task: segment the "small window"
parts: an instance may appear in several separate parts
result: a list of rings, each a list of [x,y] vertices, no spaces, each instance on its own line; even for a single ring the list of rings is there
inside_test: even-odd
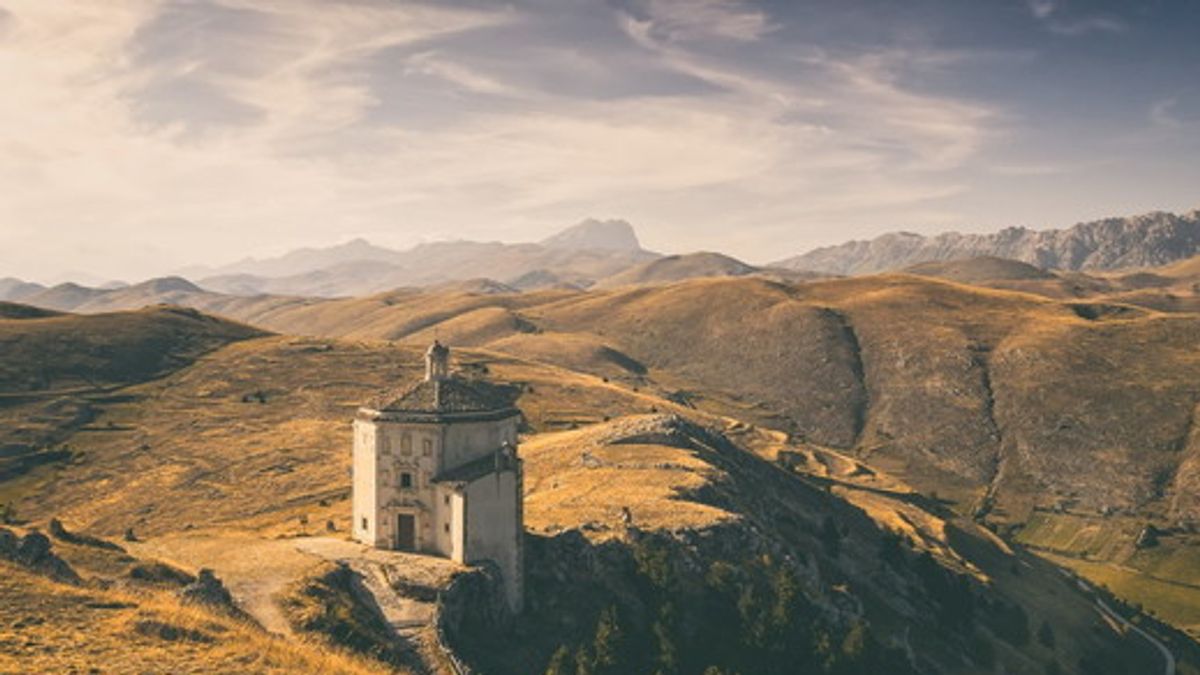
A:
[[[423,456],[428,457],[432,456],[432,441],[429,439],[423,439]]]
[[[450,524],[448,523],[444,523],[444,532],[449,534],[450,530]]]
[[[368,529],[368,520],[365,516],[361,520],[361,529],[366,530]]]
[[[400,474],[400,487],[406,489],[413,487],[413,475],[408,472],[404,472]]]
[[[411,434],[407,433],[404,433],[401,440],[401,453],[406,456],[411,455],[412,449],[412,441]]]
[[[451,500],[449,495],[445,495],[444,498],[444,503],[445,505],[449,505]]]

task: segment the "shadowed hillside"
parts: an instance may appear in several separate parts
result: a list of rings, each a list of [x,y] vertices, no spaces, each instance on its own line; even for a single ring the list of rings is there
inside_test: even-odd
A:
[[[0,347],[5,353],[0,365],[0,391],[8,394],[82,387],[100,387],[141,381],[183,367],[202,354],[234,341],[262,335],[264,331],[205,315],[190,309],[166,307],[147,309],[132,313],[84,315],[58,315],[31,308],[8,305],[0,321]]]

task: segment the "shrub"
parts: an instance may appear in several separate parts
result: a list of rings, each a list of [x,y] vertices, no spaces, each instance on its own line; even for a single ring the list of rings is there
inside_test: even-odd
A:
[[[1039,643],[1052,650],[1055,646],[1055,636],[1052,628],[1048,622],[1043,621],[1038,631],[1037,636]]]

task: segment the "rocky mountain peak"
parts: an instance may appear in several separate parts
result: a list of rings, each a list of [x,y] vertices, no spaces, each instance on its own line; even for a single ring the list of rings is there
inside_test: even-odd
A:
[[[589,218],[554,235],[540,242],[544,247],[577,250],[603,250],[636,251],[643,250],[632,226],[627,221],[619,219],[600,220]]]
[[[1200,209],[1181,214],[1159,212],[1080,223],[1066,229],[1034,230],[1021,227],[1009,227],[992,234],[964,234],[951,232],[930,236],[902,233],[885,234],[868,241],[858,241],[818,249],[775,263],[779,267],[838,274],[866,274],[900,269],[921,263],[956,260],[984,256],[1012,259],[1043,268],[1079,271],[1157,266],[1200,254]]]

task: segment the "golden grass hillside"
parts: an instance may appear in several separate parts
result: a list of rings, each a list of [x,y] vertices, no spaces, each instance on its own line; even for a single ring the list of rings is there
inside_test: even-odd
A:
[[[849,500],[872,516],[850,516],[861,530],[830,569],[875,589],[860,594],[884,624],[899,631],[906,611],[924,601],[872,576],[879,528],[897,529],[943,553],[954,530],[936,508],[868,490],[822,497],[823,482],[788,489],[787,509],[760,510],[745,475],[724,501],[680,498],[707,494],[733,474],[727,465],[696,465],[685,450],[655,442],[611,444],[588,435],[625,415],[670,412],[725,425],[771,427],[782,446],[813,448],[948,501],[931,501],[970,514],[978,504],[999,525],[1021,525],[1041,508],[1094,517],[1115,510],[1165,525],[1194,518],[1196,505],[1187,497],[1200,468],[1190,430],[1200,372],[1195,354],[1200,318],[1111,303],[1070,301],[903,275],[792,284],[755,279],[704,279],[663,286],[591,292],[556,291],[523,295],[401,292],[357,300],[280,302],[263,324],[305,326],[313,333],[343,324],[351,339],[271,337],[239,341],[197,357],[191,365],[89,401],[91,421],[69,430],[69,462],[33,473],[20,486],[5,485],[21,517],[37,520],[57,515],[97,533],[118,534],[128,527],[148,536],[191,530],[238,530],[260,536],[289,535],[326,527],[345,533],[348,514],[348,422],[357,404],[419,376],[421,343],[442,327],[480,348],[456,351],[459,370],[513,385],[532,432],[563,431],[565,435],[529,438],[530,520],[544,531],[596,523],[613,530],[620,502],[640,500],[651,506],[633,518],[664,529],[677,522],[708,528],[726,521],[726,514],[767,513],[789,542],[813,536],[812,514]],[[16,401],[4,411],[12,419],[35,420],[47,402]],[[1011,566],[1011,555],[986,553],[985,577]],[[1062,621],[1086,626],[1085,612],[1072,610]],[[1004,597],[1027,601],[1015,580]],[[777,480],[759,467],[745,474]],[[1181,538],[1167,543],[1175,549],[1192,545]],[[1082,639],[1074,654],[1096,646]]]
[[[200,355],[234,341],[262,335],[263,331],[182,308],[158,307],[132,312],[89,315],[47,315],[36,310],[17,313],[10,304],[0,320],[0,392],[4,394],[125,384],[152,378],[186,365]]]
[[[358,407],[386,390],[405,386],[422,376],[421,349],[384,344],[278,337],[240,342],[208,355],[189,368],[160,379],[124,389],[115,400],[94,402],[96,421],[68,437],[74,455],[68,470],[47,473],[15,499],[17,512],[34,520],[58,515],[91,531],[115,536],[129,527],[146,534],[216,526],[298,533],[303,515],[315,530],[331,520],[339,533],[347,530],[349,514],[349,423]],[[532,430],[584,424],[610,416],[668,408],[673,404],[586,375],[493,353],[458,351],[456,365],[465,371],[516,384],[522,390],[520,404]]]
[[[698,456],[694,448],[665,438],[654,438],[646,431],[662,424],[661,416],[626,416],[578,430],[539,434],[521,446],[521,455],[525,463],[525,514],[527,530],[552,534],[569,529],[581,529],[600,538],[620,535],[627,523],[648,530],[698,529],[736,517],[733,513],[695,501],[693,495],[711,486],[722,472]]]
[[[173,587],[131,580],[127,570],[142,564],[127,556],[56,543],[55,550],[64,554],[86,578],[83,586],[58,583],[13,563],[0,561],[0,672],[23,673],[151,672],[174,673],[278,673],[315,672],[361,675],[392,672],[374,661],[314,642],[283,640],[246,621],[202,605],[183,603]]]
[[[692,282],[670,287],[589,295],[569,294],[526,312],[552,342],[554,322],[575,322],[595,339],[571,343],[582,352],[613,344],[649,364],[646,374],[625,381],[487,350],[456,350],[455,369],[512,386],[525,415],[530,524],[546,535],[570,527],[616,540],[624,533],[620,507],[630,507],[633,526],[695,543],[696,560],[708,561],[715,551],[733,560],[762,555],[788,561],[822,608],[866,616],[891,645],[908,639],[932,663],[960,663],[965,647],[928,620],[944,602],[923,578],[980,569],[971,591],[996,607],[1027,604],[1034,619],[1052,619],[1064,634],[1060,655],[1069,659],[1112,644],[1111,634],[1090,632],[1093,619],[1087,599],[1071,596],[1042,611],[1019,585],[988,586],[1017,560],[976,531],[957,544],[934,507],[864,492],[861,508],[823,480],[842,470],[815,476],[786,470],[775,460],[817,434],[760,430],[733,415],[747,410],[764,420],[797,389],[786,377],[767,378],[772,367],[798,373],[823,356],[816,346],[790,361],[785,349],[765,342],[740,372],[739,324],[773,316],[767,336],[822,334],[847,362],[827,364],[830,374],[848,371],[847,382],[870,382],[870,359],[854,372],[855,350],[846,324],[877,303],[929,303],[912,277],[897,277],[872,294],[838,285],[798,288],[760,280]],[[356,407],[381,392],[416,380],[421,368],[420,347],[379,342],[270,336],[235,342],[199,357],[189,366],[92,400],[94,419],[68,436],[70,461],[35,472],[14,494],[18,516],[35,522],[58,516],[81,530],[114,536],[132,527],[139,537],[167,541],[171,535],[276,538],[331,527],[333,536],[348,530],[349,421]],[[989,615],[981,614],[978,638],[1002,653],[995,658],[1017,670],[1041,662],[1049,653],[994,632]],[[910,521],[912,547],[892,569],[879,560],[884,535]],[[769,438],[783,446],[768,462],[709,427]],[[988,292],[993,329],[1026,296]],[[703,298],[714,307],[738,306],[735,323],[708,321],[693,306]],[[964,286],[940,285],[940,303],[978,301]],[[1070,589],[1048,569],[1039,569],[1030,589]],[[678,396],[680,382],[698,392],[700,411]],[[870,431],[870,418],[851,423],[850,443]],[[1058,318],[1070,310],[1039,300],[1035,307]],[[738,388],[757,377],[771,385],[747,394]],[[684,361],[706,355],[729,359],[711,366]],[[24,401],[9,412],[28,417],[34,405]],[[937,553],[927,570],[918,554],[926,549]],[[269,670],[274,664],[252,662],[245,670]],[[753,402],[759,394],[770,397],[762,408]],[[666,352],[671,344],[686,357]]]
[[[698,252],[684,255],[670,255],[643,263],[606,278],[596,284],[596,288],[610,288],[628,285],[662,284],[696,278],[734,276],[743,276],[755,273],[758,269],[739,260],[719,253],[707,252]]]
[[[922,488],[953,491],[969,502],[988,490],[1017,515],[1027,512],[1030,499],[1046,505],[1073,497],[1085,508],[1140,508],[1152,502],[1166,505],[1172,518],[1197,516],[1192,501],[1180,497],[1196,479],[1186,434],[1196,400],[1195,382],[1200,368],[1192,353],[1200,318],[1105,302],[1064,301],[913,276],[885,275],[795,284],[755,279],[701,279],[671,285],[589,292],[549,291],[526,294],[400,291],[368,298],[283,304],[262,315],[243,317],[273,328],[424,343],[435,335],[655,391],[712,413],[762,423],[814,443],[848,449],[879,462],[899,462]],[[1120,480],[1091,479],[1076,468],[1102,463]],[[567,398],[559,418],[597,419]]]

